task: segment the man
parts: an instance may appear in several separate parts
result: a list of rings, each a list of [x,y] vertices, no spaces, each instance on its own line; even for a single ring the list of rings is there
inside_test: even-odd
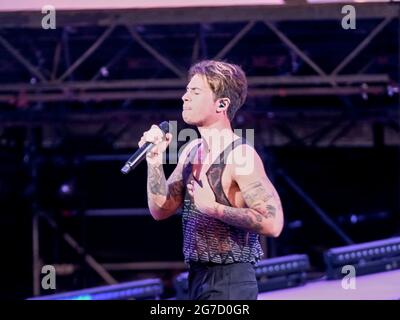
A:
[[[265,173],[262,161],[256,151],[241,138],[232,131],[231,122],[236,112],[244,103],[247,93],[247,82],[245,74],[239,66],[218,61],[202,61],[191,67],[186,93],[182,96],[183,104],[182,116],[185,123],[196,126],[201,134],[201,139],[194,140],[185,147],[181,154],[177,166],[167,181],[163,171],[162,156],[173,136],[169,133],[164,136],[160,129],[154,125],[140,138],[139,147],[147,141],[156,144],[147,155],[148,171],[147,191],[149,208],[154,219],[161,220],[170,217],[183,205],[182,215],[183,223],[184,245],[183,249],[185,260],[189,265],[189,298],[202,300],[211,299],[257,299],[258,292],[254,266],[263,254],[259,241],[259,235],[277,237],[281,232],[283,225],[283,214],[279,196]]]

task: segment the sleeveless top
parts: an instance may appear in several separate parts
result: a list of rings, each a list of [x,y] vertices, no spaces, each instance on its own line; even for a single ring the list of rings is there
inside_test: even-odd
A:
[[[244,262],[257,263],[260,259],[263,253],[259,240],[259,235],[227,224],[220,220],[209,216],[200,212],[194,204],[186,188],[182,213],[183,235],[184,240],[183,247],[184,259],[186,263],[195,262],[226,264],[237,262]],[[229,152],[239,145],[246,143],[245,139],[241,138],[234,141],[223,151],[206,172],[206,176],[218,203],[228,206],[232,206],[224,192],[222,186],[222,175],[226,165],[225,164]],[[185,162],[183,173],[183,181],[185,186],[194,178],[192,173],[193,161],[197,150],[200,144],[192,148]]]

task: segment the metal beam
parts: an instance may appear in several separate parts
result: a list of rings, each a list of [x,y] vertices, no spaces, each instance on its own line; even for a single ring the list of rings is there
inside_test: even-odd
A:
[[[285,35],[272,23],[268,21],[264,21],[264,22],[280,39],[280,40],[296,53],[304,61],[321,76],[327,78],[328,75],[310,58]],[[331,85],[336,85],[333,81]]]
[[[182,70],[182,68],[176,66],[151,46],[141,38],[139,34],[128,25],[124,26],[126,27],[128,31],[132,38],[136,41],[147,51],[160,62],[169,69],[176,74],[179,78],[184,79],[186,78],[186,74]]]
[[[69,233],[65,232],[60,232],[60,236],[80,255],[82,255],[85,261],[107,284],[115,284],[119,282],[98,262],[90,255],[86,253],[85,248],[82,247]],[[57,231],[60,231],[58,226],[54,219],[47,214],[42,211],[41,215],[52,228]]]
[[[69,92],[68,94],[62,93],[48,93],[26,94],[20,97],[25,101],[34,102],[80,101],[85,102],[90,100],[101,101],[118,101],[126,99],[165,100],[179,100],[183,94],[183,90],[167,90],[159,91],[150,90],[144,91],[131,92],[127,91],[107,92]],[[336,95],[360,95],[363,93],[377,95],[386,94],[387,91],[386,86],[369,86],[365,88],[355,87],[322,87],[276,88],[254,89],[249,89],[248,97],[285,96],[308,96],[327,95],[331,96]],[[0,102],[14,104],[18,102],[18,95],[5,94],[0,96]]]
[[[336,135],[330,140],[329,145],[330,146],[334,146],[337,141],[348,134],[350,130],[354,129],[357,126],[356,119],[350,119],[346,125],[342,127]]]
[[[245,25],[235,36],[235,37],[230,40],[217,54],[214,58],[214,60],[219,60],[225,56],[240,40],[245,35],[252,29],[255,24],[255,21],[251,21]]]
[[[310,145],[314,143],[314,141],[316,141],[320,140],[330,133],[331,132],[344,121],[345,117],[346,116],[342,113],[340,114],[332,114],[333,121],[330,121],[328,124],[318,128],[312,132],[310,133],[305,134],[307,135],[301,137],[301,139],[306,145]],[[307,143],[309,142],[307,141],[311,139],[311,143]]]
[[[277,172],[286,182],[304,201],[309,207],[311,207],[324,223],[335,233],[340,237],[345,244],[353,244],[353,241],[344,231],[329,215],[329,214],[319,207],[317,203],[297,184],[286,172],[281,169],[278,169]]]
[[[0,37],[0,42],[7,51],[14,57],[34,75],[38,78],[43,82],[47,81],[40,71],[21,55],[18,50],[13,47],[6,39],[1,36]]]
[[[62,42],[60,40],[56,45],[53,60],[51,76],[51,80],[53,81],[56,79],[57,75],[58,67],[61,55],[62,46]]]
[[[130,44],[129,44],[122,48],[117,52],[115,54],[109,61],[108,63],[103,66],[91,77],[90,82],[92,82],[96,81],[99,77],[103,76],[102,73],[102,68],[106,68],[107,72],[109,72],[112,67],[127,53],[130,47]],[[108,75],[106,76],[103,77],[108,77]]]
[[[70,26],[112,26],[116,20],[118,24],[133,24],[139,25],[154,24],[182,24],[228,22],[243,22],[251,20],[258,21],[288,21],[311,20],[334,20],[340,22],[343,17],[341,10],[343,3],[326,3],[322,4],[315,4],[297,5],[293,4],[275,5],[253,6],[197,7],[167,8],[141,9],[90,10],[76,11],[78,10],[57,11],[57,27]],[[0,27],[13,28],[18,27],[41,28],[41,21],[43,14],[39,11],[31,11],[27,12],[0,12]],[[376,18],[396,17],[398,13],[398,7],[396,3],[352,3],[357,13],[357,19]]]
[[[304,141],[297,135],[287,123],[282,121],[275,125],[275,127],[281,134],[289,139],[288,145],[304,145]]]
[[[249,86],[268,85],[328,85],[333,81],[339,84],[339,83],[349,85],[349,84],[366,83],[389,83],[390,79],[388,75],[384,74],[346,74],[348,75],[324,76],[313,75],[309,76],[268,76],[252,77],[248,77],[248,82]]]
[[[98,91],[102,90],[121,89],[157,89],[180,88],[183,90],[186,84],[186,80],[174,78],[166,79],[143,79],[121,80],[95,81],[79,81],[57,82],[37,83],[33,85],[26,83],[4,84],[0,86],[0,92],[19,92],[21,91],[28,92],[78,90],[94,90]],[[389,76],[385,74],[347,74],[349,75],[323,76],[256,76],[247,78],[249,87],[288,85],[328,85],[333,81],[339,84],[343,84],[347,85],[364,83],[373,84],[388,84],[390,80]]]
[[[140,121],[156,121],[158,116],[160,120],[165,119],[179,119],[181,115],[181,111],[178,105],[176,108],[170,108],[154,113],[154,109],[144,109],[129,110],[113,109],[105,111],[99,110],[98,112],[73,110],[67,113],[60,113],[57,109],[42,111],[37,111],[33,113],[28,110],[21,110],[17,109],[10,111],[4,111],[0,113],[0,118],[1,128],[5,128],[8,126],[17,126],[36,127],[40,125],[54,126],[56,129],[60,127],[60,123],[66,123],[83,125],[90,124],[95,124],[100,125],[105,122],[116,124],[118,127],[124,124],[137,124],[138,119],[143,119]],[[302,107],[298,108],[274,109],[268,109],[268,113],[262,108],[249,111],[245,105],[243,111],[250,127],[254,122],[260,120],[273,122],[276,121],[289,121],[294,124],[303,125],[306,118],[314,124],[324,123],[324,128],[328,128],[326,125],[334,127],[340,123],[338,122],[348,118],[340,107],[336,108],[330,108],[324,105],[322,105],[317,108],[310,108]],[[365,116],[360,119],[360,123],[369,123],[379,118],[383,120],[391,119],[393,126],[399,127],[399,118],[398,109],[394,106],[390,107],[380,106],[372,109],[365,110]],[[321,133],[321,128],[311,134],[303,135],[300,138],[306,142]],[[301,119],[297,116],[301,114]],[[130,135],[128,139],[133,139]],[[337,119],[333,122],[332,123],[332,119]],[[308,124],[305,125],[310,128]]]
[[[36,296],[40,295],[40,281],[41,265],[39,239],[39,213],[33,211],[32,222],[32,261],[33,283],[33,295]]]
[[[103,42],[112,32],[116,26],[117,25],[113,24],[111,26],[107,28],[105,32],[84,52],[64,73],[58,80],[58,81],[62,81],[84,62]]]
[[[376,26],[371,32],[354,50],[332,71],[331,75],[336,75],[361,52],[372,40],[393,18],[394,17],[387,17]]]
[[[200,35],[198,35],[195,40],[193,46],[191,58],[191,64],[192,64],[198,60],[200,48]]]

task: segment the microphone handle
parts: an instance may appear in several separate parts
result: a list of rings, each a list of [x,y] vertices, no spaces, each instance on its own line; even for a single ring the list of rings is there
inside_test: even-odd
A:
[[[133,169],[146,157],[146,153],[154,146],[154,144],[150,142],[146,142],[143,146],[136,151],[129,159],[121,170],[122,174],[126,174],[128,173]]]
[[[126,174],[128,173],[133,169],[146,157],[146,153],[154,146],[154,144],[150,142],[146,142],[143,146],[138,149],[128,160],[124,166],[121,170],[122,174]],[[163,122],[159,124],[159,127],[165,135],[167,133],[170,131],[170,126],[168,121],[163,121]]]

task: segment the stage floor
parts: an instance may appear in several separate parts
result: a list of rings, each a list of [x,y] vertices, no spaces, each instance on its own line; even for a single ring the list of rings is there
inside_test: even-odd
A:
[[[258,300],[400,300],[400,270],[384,272],[356,277],[356,289],[343,289],[341,284],[342,280],[319,280],[312,282],[308,282],[303,286],[261,293],[258,296]]]

